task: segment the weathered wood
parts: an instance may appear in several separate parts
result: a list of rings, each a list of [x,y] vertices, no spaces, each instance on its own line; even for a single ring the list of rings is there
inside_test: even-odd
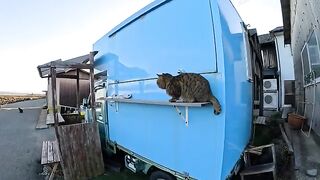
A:
[[[47,149],[48,153],[48,163],[52,163],[54,161],[53,154],[53,147],[52,143],[48,143],[48,151]]]
[[[61,74],[57,74],[56,78],[57,77],[58,78],[62,78],[73,79],[77,79],[77,76],[75,75],[69,75]]]
[[[92,52],[90,52],[89,61],[91,66],[90,71],[90,86],[91,102],[91,106],[93,122],[96,123],[96,118],[95,101],[94,84],[94,57],[96,53],[96,51]]]
[[[60,163],[55,163],[51,173],[49,177],[49,180],[53,180],[55,173],[59,164]]]
[[[254,121],[254,124],[257,124],[266,125],[267,117],[262,116],[258,116]]]
[[[76,106],[79,111],[80,107],[80,89],[79,74],[79,69],[76,70],[77,75],[75,76],[77,76],[76,83]]]
[[[292,145],[287,136],[281,124],[279,124],[279,127],[281,131],[283,139],[284,139],[288,147],[288,149],[291,155],[294,151],[293,150],[293,149]]]
[[[37,67],[41,70],[39,71],[43,71],[40,69],[47,68],[73,68],[78,69],[76,68],[81,69],[90,69],[91,67],[91,65],[89,64],[65,64],[57,62],[53,62],[53,64],[49,65],[41,65]]]
[[[60,85],[59,89],[60,93],[58,93],[60,97],[59,101],[59,105],[62,106],[71,106],[76,108],[77,106],[77,93],[76,95],[77,87],[77,83],[75,79],[59,79],[59,85]],[[89,98],[88,97],[90,93],[90,84],[89,86],[90,81],[88,80],[79,80],[79,88],[80,94],[79,92],[80,105],[81,103],[81,99],[85,98]]]
[[[41,162],[42,165],[54,163],[60,162],[59,150],[58,146],[57,141],[43,141],[42,149]]]
[[[54,121],[54,117],[53,113],[49,113],[48,115],[47,113],[46,123],[47,125],[51,125],[55,123]],[[56,114],[58,118],[58,123],[60,123],[65,122],[65,121],[61,114],[59,113]]]
[[[52,99],[53,115],[53,116],[55,127],[57,127],[59,122],[58,121],[56,106],[57,102],[56,104],[57,97],[56,92],[56,69],[51,67],[51,69],[50,67],[52,78],[51,76],[51,81]]]
[[[96,123],[88,123],[84,124],[76,124],[65,126],[58,126],[59,141],[61,153],[61,162],[63,167],[64,177],[67,180],[89,179],[96,176],[100,175],[104,173],[104,166],[102,156],[100,139],[98,131],[98,127]]]
[[[304,150],[303,146],[301,142],[302,141],[300,131],[292,130],[291,131],[292,139],[292,143],[294,151],[294,169],[296,170],[304,167],[302,165],[303,158],[302,153]]]
[[[58,142],[57,141],[53,141],[52,143],[53,149],[53,161],[56,162],[60,162],[60,156]]]
[[[41,164],[44,165],[42,164],[47,164],[48,162],[48,150],[47,152],[48,146],[48,141],[43,141],[42,148],[42,149]]]
[[[42,109],[39,115],[39,118],[37,122],[36,129],[43,129],[48,128],[48,125],[46,123],[47,115],[47,111],[46,109]]]
[[[246,175],[260,174],[263,173],[268,172],[272,172],[275,168],[275,164],[273,163],[266,163],[268,164],[264,164],[252,166],[247,168],[241,172],[241,176]]]
[[[290,142],[291,141],[292,143],[292,139],[291,128],[290,128],[288,123],[286,121],[284,124],[283,122],[285,132]]]

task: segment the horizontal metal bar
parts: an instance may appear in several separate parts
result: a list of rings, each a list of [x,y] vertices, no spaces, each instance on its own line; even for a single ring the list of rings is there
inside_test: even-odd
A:
[[[112,83],[107,84],[109,85],[121,84],[125,83],[138,82],[143,81],[154,80],[158,78],[145,78],[143,79],[138,79],[130,80],[120,81],[116,81]]]
[[[149,78],[135,79],[131,80],[117,81],[110,83],[107,84],[109,85],[121,84],[125,83],[138,82],[142,81],[155,80],[159,78],[155,77],[153,78]],[[199,74],[218,74],[215,72],[204,72],[202,73],[196,73]]]
[[[129,99],[111,98],[104,98],[104,100],[106,100],[110,102],[130,103],[135,104],[140,104],[155,105],[172,106],[190,107],[201,107],[211,103],[207,102],[201,102],[191,103],[177,102],[159,101],[147,100]],[[98,99],[101,100],[103,99]]]

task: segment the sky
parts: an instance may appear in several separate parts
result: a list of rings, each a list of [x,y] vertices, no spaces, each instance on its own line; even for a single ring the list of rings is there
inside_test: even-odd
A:
[[[246,24],[250,24],[250,28],[257,28],[258,33],[259,35],[267,33],[271,30],[279,26],[283,25],[281,9],[280,0],[231,0],[234,5],[242,18]]]
[[[0,91],[30,93],[39,93],[46,89],[47,79],[41,79],[36,68],[37,66],[54,60],[61,59],[65,60],[89,53],[92,49],[93,43],[122,21],[138,10],[151,2],[153,0],[49,0],[30,0],[26,1],[8,0],[0,0]],[[280,0],[231,0],[239,12],[243,20],[253,28],[257,28],[259,34],[265,33],[278,26],[282,25],[282,21],[280,5]]]

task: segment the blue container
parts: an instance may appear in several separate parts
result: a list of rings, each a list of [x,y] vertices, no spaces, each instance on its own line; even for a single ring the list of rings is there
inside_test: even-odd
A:
[[[109,102],[107,106],[107,120],[108,140],[142,157],[178,173],[188,175],[193,178],[206,180],[219,179],[225,179],[231,172],[249,141],[251,133],[252,105],[252,84],[249,80],[247,50],[245,34],[241,19],[230,1],[220,0],[156,0],[130,17],[101,38],[94,45],[94,50],[100,52],[96,55],[95,64],[99,71],[107,70],[108,74],[107,96],[131,94],[132,98],[124,102]],[[220,102],[222,107],[222,113],[218,116],[213,114],[213,109],[211,104],[200,107],[193,106],[186,108],[182,106],[175,107],[171,104],[167,103],[170,98],[163,90],[158,88],[156,84],[156,74],[166,72],[175,75],[180,71],[198,73],[202,73],[205,78],[209,80],[212,92]],[[188,124],[184,123],[187,117]],[[183,112],[180,117],[179,111]]]

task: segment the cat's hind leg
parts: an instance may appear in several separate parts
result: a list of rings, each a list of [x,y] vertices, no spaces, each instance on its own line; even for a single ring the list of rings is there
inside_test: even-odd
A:
[[[188,103],[192,103],[196,102],[196,99],[192,97],[187,97],[189,98],[183,98],[183,102]]]

